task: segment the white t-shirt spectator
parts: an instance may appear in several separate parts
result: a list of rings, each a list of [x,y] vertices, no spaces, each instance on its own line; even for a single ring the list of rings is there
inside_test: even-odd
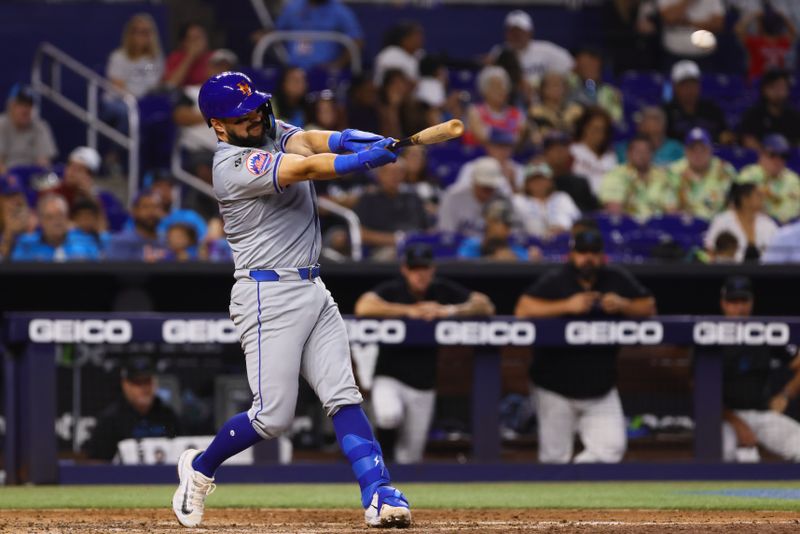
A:
[[[532,197],[521,195],[514,195],[512,202],[518,217],[527,235],[538,237],[547,237],[549,228],[558,227],[567,230],[572,226],[573,222],[580,218],[581,213],[570,196],[566,193],[559,191],[555,191],[544,201]]]
[[[415,82],[419,79],[419,58],[398,46],[392,45],[383,49],[375,58],[374,71],[374,84],[379,88],[382,84],[384,75],[386,71],[394,69],[400,70],[411,80]]]
[[[783,227],[778,230],[769,244],[761,259],[761,263],[800,263],[800,221]]]
[[[205,123],[201,123],[190,126],[185,126],[180,128],[180,146],[190,152],[204,151],[213,152],[216,150],[217,142],[217,137],[213,129],[208,127]],[[188,86],[183,89],[185,102],[191,101],[197,106],[201,86]]]
[[[673,54],[684,57],[699,57],[711,54],[713,49],[705,50],[695,46],[691,42],[690,37],[693,32],[697,30],[696,26],[690,25],[665,25],[663,29],[662,40],[664,47]],[[721,0],[690,0],[690,4],[686,12],[688,22],[695,24],[700,24],[717,15],[724,15],[725,9]],[[658,6],[659,10],[670,7],[684,0],[658,0]]]
[[[163,75],[164,69],[163,58],[142,57],[132,61],[121,49],[117,49],[110,55],[106,72],[108,78],[124,81],[127,90],[138,99],[157,87]]]
[[[735,258],[738,263],[743,261],[748,244],[746,235],[737,218],[735,211],[729,209],[715,216],[711,222],[704,241],[706,249],[713,250],[715,241],[718,235],[726,231],[737,237],[738,247]],[[771,242],[779,228],[777,224],[768,216],[764,214],[758,214],[755,223],[755,247],[763,254],[767,246]]]
[[[538,82],[546,72],[553,71],[566,74],[572,71],[574,64],[574,59],[567,50],[549,41],[537,40],[531,40],[525,49],[517,54],[524,75],[527,80]],[[502,50],[502,45],[497,45],[491,52],[492,56],[497,57]]]
[[[594,194],[598,195],[600,190],[600,186],[605,175],[610,171],[616,167],[618,163],[616,155],[610,150],[600,157],[584,143],[575,143],[570,146],[570,151],[573,157],[573,161],[572,172],[577,175],[585,176],[588,180]]]

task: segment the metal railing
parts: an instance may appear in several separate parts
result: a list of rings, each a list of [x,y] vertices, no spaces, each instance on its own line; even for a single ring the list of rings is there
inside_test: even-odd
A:
[[[279,43],[302,40],[309,41],[323,41],[339,43],[347,49],[350,55],[350,63],[353,74],[360,74],[362,70],[362,58],[360,49],[355,40],[344,34],[336,32],[318,31],[276,31],[265,35],[257,42],[254,48],[251,63],[254,68],[264,68],[264,55],[269,48]],[[284,64],[288,62],[288,56],[284,50],[276,49],[277,56]]]
[[[50,43],[44,42],[37,48],[32,67],[32,86],[37,95],[46,98],[87,125],[87,145],[96,149],[98,133],[102,134],[128,151],[128,203],[132,202],[138,190],[139,160],[140,141],[138,104],[135,96],[130,93],[115,86],[109,81]],[[100,89],[119,98],[126,105],[128,120],[128,133],[121,132],[99,118],[99,109]],[[87,82],[87,98],[85,106],[70,99],[61,91],[62,69],[67,69]],[[49,61],[49,80],[45,80],[44,72]]]

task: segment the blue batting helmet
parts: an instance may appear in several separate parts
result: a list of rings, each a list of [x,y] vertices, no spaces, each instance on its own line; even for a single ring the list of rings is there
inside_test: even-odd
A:
[[[200,110],[209,126],[212,118],[229,118],[241,116],[268,104],[271,97],[269,93],[257,91],[251,79],[245,74],[238,72],[224,72],[207,80],[200,89],[198,101]]]

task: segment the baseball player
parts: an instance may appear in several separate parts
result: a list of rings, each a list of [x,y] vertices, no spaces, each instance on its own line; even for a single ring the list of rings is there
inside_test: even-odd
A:
[[[408,527],[412,521],[408,500],[392,486],[379,444],[360,405],[362,398],[353,376],[346,328],[333,299],[320,278],[318,260],[321,241],[316,195],[312,180],[325,180],[395,162],[397,155],[386,148],[394,140],[358,130],[332,131],[305,131],[275,119],[270,106],[271,95],[257,91],[249,77],[239,72],[225,72],[207,80],[199,92],[199,108],[219,139],[213,162],[213,186],[235,262],[235,283],[231,292],[230,315],[238,331],[246,359],[247,374],[254,397],[250,409],[229,419],[205,451],[190,449],[181,454],[178,464],[179,486],[173,497],[173,510],[182,526],[195,527],[202,521],[205,499],[214,489],[214,472],[227,459],[264,439],[278,437],[293,421],[298,390],[298,374],[303,376],[314,390],[332,420],[339,443],[358,480],[367,524],[374,527]]]

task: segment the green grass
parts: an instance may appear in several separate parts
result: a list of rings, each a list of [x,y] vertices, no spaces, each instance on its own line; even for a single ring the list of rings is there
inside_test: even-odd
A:
[[[452,484],[400,484],[414,507],[425,508],[606,508],[800,510],[800,500],[691,494],[696,491],[745,488],[752,489],[797,489],[798,482],[747,482],[549,483],[474,483]],[[0,508],[148,508],[169,507],[174,486],[78,486],[0,487]],[[356,508],[359,504],[357,486],[353,484],[296,484],[250,485],[222,484],[208,501],[209,507],[294,508]]]

